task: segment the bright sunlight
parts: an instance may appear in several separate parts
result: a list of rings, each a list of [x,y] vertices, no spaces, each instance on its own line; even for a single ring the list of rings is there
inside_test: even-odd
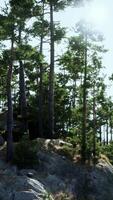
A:
[[[86,10],[87,10],[85,17],[86,21],[87,21],[93,24],[98,27],[98,26],[102,26],[108,21],[109,15],[109,10],[106,2],[101,0],[100,1],[96,0],[95,0],[91,2],[88,6]]]

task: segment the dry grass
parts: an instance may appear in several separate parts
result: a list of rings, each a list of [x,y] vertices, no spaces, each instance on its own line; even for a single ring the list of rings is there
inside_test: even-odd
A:
[[[111,165],[109,158],[103,154],[100,154],[99,161],[99,162],[106,163],[110,165]]]
[[[54,200],[76,200],[76,197],[72,196],[74,195],[63,193],[64,192],[59,192],[59,193],[55,195]]]

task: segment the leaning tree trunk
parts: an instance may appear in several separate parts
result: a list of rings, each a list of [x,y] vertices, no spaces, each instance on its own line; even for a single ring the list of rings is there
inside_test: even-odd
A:
[[[8,69],[7,78],[7,104],[8,108],[7,115],[7,160],[8,162],[12,160],[13,158],[13,151],[14,153],[13,144],[13,137],[12,133],[13,127],[13,112],[12,97],[12,92],[11,85],[12,77],[13,61],[13,54],[14,38],[14,30],[13,30],[11,42],[11,49],[10,64]]]
[[[51,37],[50,52],[50,67],[49,82],[49,137],[52,137],[54,134],[54,29],[53,14],[53,5],[51,0],[50,5],[50,32],[51,36],[49,37]]]
[[[24,67],[23,63],[21,59],[21,56],[19,59],[19,67],[20,65],[19,72],[19,95],[20,93],[19,97],[20,111],[22,119],[23,129],[24,134],[26,131],[27,133],[27,106],[26,99],[26,95],[25,90],[26,92],[25,85],[25,78]],[[21,45],[21,26],[20,24],[19,31],[19,45]]]

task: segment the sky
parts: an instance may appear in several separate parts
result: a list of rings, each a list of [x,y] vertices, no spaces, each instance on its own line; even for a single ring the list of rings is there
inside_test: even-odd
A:
[[[90,0],[91,2],[84,5],[84,7],[78,8],[68,8],[61,12],[56,14],[55,17],[55,19],[61,23],[61,25],[68,27],[69,33],[72,34],[73,34],[73,28],[78,21],[82,19],[83,19],[92,24],[92,26],[104,36],[104,40],[103,43],[105,47],[105,49],[108,49],[108,52],[103,55],[103,66],[105,66],[104,70],[102,70],[102,74],[103,76],[106,75],[105,82],[108,85],[106,95],[112,97],[112,101],[113,99],[113,82],[110,82],[108,77],[113,73],[113,26],[112,22],[113,18],[113,0]],[[110,138],[110,133],[109,135],[109,140]],[[64,49],[61,50],[64,51]]]
[[[107,90],[107,94],[111,96],[113,96],[113,86],[110,87],[110,84],[107,77],[109,77],[113,72],[113,27],[112,23],[113,15],[113,0],[89,0],[89,2],[84,4],[84,6],[76,8],[77,7],[69,7],[64,10],[59,12],[54,15],[55,19],[55,21],[59,21],[61,24],[63,26],[68,28],[69,34],[74,34],[73,31],[73,27],[75,27],[75,25],[79,20],[84,19],[88,22],[91,23],[96,30],[102,33],[105,39],[103,43],[106,49],[108,49],[108,52],[104,55],[103,56],[103,64],[105,67],[105,68],[102,73],[106,74],[107,76],[105,80],[106,82],[109,86]],[[1,6],[3,6],[5,1],[5,0],[0,0]],[[64,50],[64,47],[62,47],[62,50]]]
[[[113,96],[113,83],[108,81],[108,78],[113,72],[113,29],[112,21],[113,17],[113,0],[90,0],[90,3],[85,3],[83,7],[75,8],[70,7],[66,9],[65,10],[55,14],[55,19],[60,22],[62,26],[68,27],[68,30],[70,34],[73,34],[73,28],[78,21],[82,19],[83,19],[92,24],[94,28],[98,31],[103,34],[104,38],[103,44],[108,51],[108,52],[103,55],[103,66],[105,66],[105,67],[102,72],[104,76],[105,73],[106,77],[105,80],[108,85],[107,90],[107,95],[109,96]]]

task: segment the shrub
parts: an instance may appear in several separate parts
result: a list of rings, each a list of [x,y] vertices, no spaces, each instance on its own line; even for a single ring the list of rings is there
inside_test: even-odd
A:
[[[102,154],[100,154],[100,159],[106,163],[110,164],[110,161],[108,157]]]
[[[17,165],[20,168],[29,168],[33,167],[32,168],[38,164],[37,153],[38,149],[37,151],[37,147],[36,142],[25,140],[22,141],[15,145],[15,149],[13,163]]]
[[[107,145],[101,146],[100,149],[101,154],[103,154],[108,157],[109,161],[110,159],[111,164],[113,164],[113,142],[112,142]]]
[[[73,159],[75,153],[75,149],[65,145],[63,147],[56,151],[61,155],[64,156],[71,160]]]
[[[55,195],[55,200],[76,200],[76,197],[73,197],[73,195],[61,192]]]

